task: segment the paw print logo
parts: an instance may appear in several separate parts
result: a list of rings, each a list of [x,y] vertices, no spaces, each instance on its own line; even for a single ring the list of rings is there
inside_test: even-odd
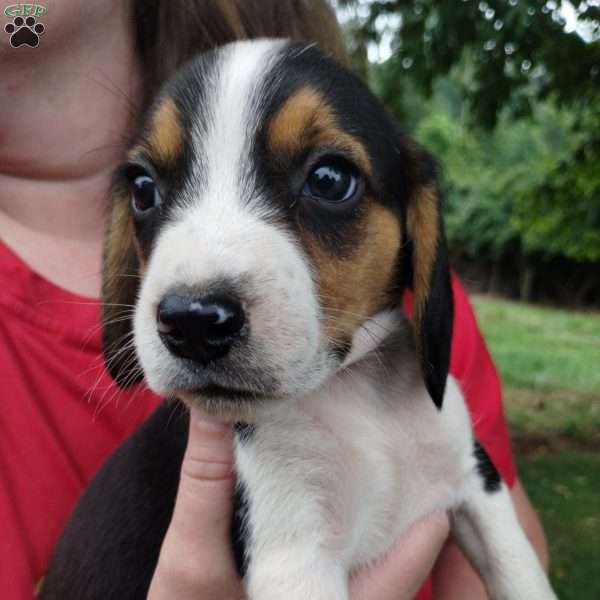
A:
[[[25,19],[19,16],[14,18],[12,23],[5,24],[5,32],[10,35],[10,45],[15,48],[25,45],[34,48],[39,45],[39,36],[44,33],[46,27],[41,23],[37,23],[35,17],[30,16]]]

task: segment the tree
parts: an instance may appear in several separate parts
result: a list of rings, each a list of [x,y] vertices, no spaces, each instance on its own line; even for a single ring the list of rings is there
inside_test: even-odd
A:
[[[496,260],[515,255],[525,257],[525,263],[561,257],[576,261],[600,261],[600,1],[583,1],[576,7],[578,32],[566,29],[559,2],[546,0],[340,0],[339,5],[355,7],[348,27],[356,58],[376,92],[404,124],[439,157],[444,167],[448,200],[447,221],[450,241],[454,249]],[[382,64],[367,65],[365,46],[383,41],[390,45],[393,56]]]
[[[527,112],[532,97],[539,99],[552,95],[565,102],[597,99],[600,86],[600,7],[597,1],[580,2],[578,14],[579,21],[587,26],[588,36],[594,41],[586,42],[575,32],[567,33],[557,1],[535,0],[340,0],[339,5],[360,5],[366,14],[364,18],[357,17],[351,25],[354,36],[353,47],[357,55],[362,53],[365,43],[381,41],[382,35],[392,35],[391,47],[394,55],[388,66],[401,79],[408,74],[430,96],[435,78],[448,74],[457,65],[466,66],[463,83],[472,114],[480,124],[491,128],[495,123],[501,108],[509,104],[518,115]]]

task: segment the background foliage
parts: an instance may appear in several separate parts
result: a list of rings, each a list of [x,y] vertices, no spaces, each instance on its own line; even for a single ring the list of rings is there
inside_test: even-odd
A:
[[[597,558],[600,552],[600,489],[597,484],[600,477],[600,387],[600,314],[569,311],[514,302],[486,296],[474,296],[472,300],[482,329],[502,378],[505,406],[518,462],[520,478],[542,519],[549,544],[551,576],[558,597],[564,600],[597,600],[600,596],[600,576],[597,565]]]
[[[467,283],[479,282],[481,288],[527,299],[549,300],[557,304],[600,304],[600,0],[574,3],[544,0],[337,0],[338,9],[347,28],[356,67],[404,127],[436,155],[442,166],[446,199],[446,222],[454,263]],[[578,600],[599,599],[600,508],[600,313],[566,311],[481,295],[473,298],[479,321],[502,377],[505,403],[521,479],[541,517],[549,541],[551,577],[559,598]]]
[[[536,297],[566,303],[600,303],[600,1],[590,0],[575,5],[545,0],[338,0],[347,27],[356,66],[383,100],[401,124],[438,157],[444,174],[448,236],[458,266],[470,265],[467,275],[479,279],[486,288],[526,298]],[[391,56],[385,60],[367,60],[381,48]],[[568,8],[572,12],[569,26],[563,16]]]

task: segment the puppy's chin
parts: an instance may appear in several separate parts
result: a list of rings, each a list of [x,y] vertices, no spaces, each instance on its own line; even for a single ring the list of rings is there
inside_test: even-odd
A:
[[[232,424],[240,422],[249,423],[254,423],[259,409],[268,401],[273,402],[273,399],[268,399],[262,395],[240,390],[233,390],[216,386],[209,386],[205,389],[193,390],[175,390],[169,395],[179,399],[190,408],[194,408],[207,415]]]

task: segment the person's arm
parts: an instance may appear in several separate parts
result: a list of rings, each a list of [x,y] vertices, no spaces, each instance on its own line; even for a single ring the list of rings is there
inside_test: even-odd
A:
[[[463,600],[467,598],[471,600],[484,600],[488,598],[481,579],[464,555],[456,543],[450,538],[440,554],[432,574],[434,599],[453,600]],[[512,498],[520,522],[527,536],[535,550],[543,566],[547,571],[548,565],[548,555],[545,536],[537,514],[518,479],[510,490]]]

